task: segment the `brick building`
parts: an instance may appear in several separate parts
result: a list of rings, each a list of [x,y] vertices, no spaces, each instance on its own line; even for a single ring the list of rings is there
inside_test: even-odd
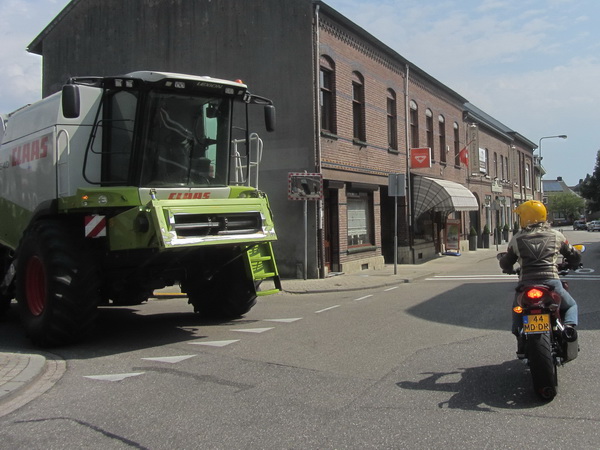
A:
[[[138,70],[156,70],[214,76],[227,79],[243,78],[253,92],[273,99],[279,112],[277,133],[263,136],[265,144],[260,186],[270,197],[280,238],[275,248],[282,276],[302,277],[305,250],[309,277],[324,276],[328,271],[345,272],[377,267],[394,261],[395,250],[401,264],[424,261],[462,241],[458,250],[467,251],[466,235],[472,225],[481,234],[486,224],[491,228],[513,222],[511,210],[515,203],[536,196],[533,154],[536,145],[470,104],[467,100],[407,60],[323,2],[315,0],[222,0],[210,2],[186,2],[179,0],[72,0],[29,46],[29,51],[43,56],[43,95],[57,91],[70,75],[117,75]],[[287,197],[287,173],[304,171],[323,174],[324,201],[310,202],[307,208],[307,250],[302,242],[304,214],[301,202],[290,202]],[[405,196],[394,198],[388,194],[388,175],[403,174],[406,181]],[[420,169],[410,155],[410,148],[431,148],[430,162]],[[398,250],[393,248],[397,228]]]

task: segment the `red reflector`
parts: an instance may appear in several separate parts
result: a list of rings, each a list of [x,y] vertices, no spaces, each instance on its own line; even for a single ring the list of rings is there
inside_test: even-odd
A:
[[[542,298],[544,294],[541,290],[535,288],[528,291],[527,290],[526,296],[531,299],[538,299]]]

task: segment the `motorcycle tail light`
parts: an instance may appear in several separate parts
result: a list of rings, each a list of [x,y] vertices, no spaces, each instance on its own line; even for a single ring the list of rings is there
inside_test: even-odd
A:
[[[526,292],[526,296],[530,299],[531,299],[535,300],[540,299],[544,296],[544,292],[539,289],[535,288],[531,289]]]

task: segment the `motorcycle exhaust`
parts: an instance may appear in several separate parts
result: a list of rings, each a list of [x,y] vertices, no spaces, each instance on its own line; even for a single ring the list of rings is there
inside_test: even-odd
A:
[[[563,327],[561,334],[562,338],[562,346],[564,358],[564,362],[570,361],[576,358],[578,354],[579,348],[577,340],[578,338],[578,334],[576,330],[572,327]]]

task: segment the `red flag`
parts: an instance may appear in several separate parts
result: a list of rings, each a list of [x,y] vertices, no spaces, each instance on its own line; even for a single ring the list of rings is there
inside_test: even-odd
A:
[[[466,147],[459,152],[459,158],[460,162],[468,166],[469,158],[468,152],[468,148]]]

